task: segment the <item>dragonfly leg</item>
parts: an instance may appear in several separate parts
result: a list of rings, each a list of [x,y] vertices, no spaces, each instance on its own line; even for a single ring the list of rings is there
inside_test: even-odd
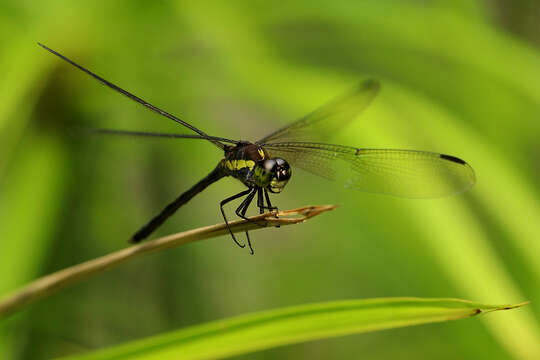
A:
[[[245,220],[253,223],[261,227],[265,227],[265,225],[259,223],[250,219],[250,218],[246,217],[245,214],[254,197],[256,193],[258,194],[261,189],[262,188],[255,188],[252,193],[251,192],[236,210],[236,215],[241,218]],[[259,212],[262,214],[264,211]],[[258,205],[259,203],[259,198],[258,200]]]
[[[220,202],[220,209],[226,225],[233,240],[239,247],[244,248],[246,244],[240,244],[237,240],[232,231],[230,227],[223,208],[224,205],[240,197],[244,196],[248,194],[252,191],[252,188],[248,188],[250,189],[241,192],[237,194],[225,199]]]
[[[265,209],[263,195],[263,189],[261,188],[259,188],[257,192],[258,199],[257,200],[257,206],[259,207],[260,213],[261,214],[263,214]]]
[[[245,217],[247,210],[253,199],[256,192],[258,192],[257,188],[252,191],[240,205],[236,210],[236,214],[243,219],[252,222],[249,218]],[[248,231],[245,231],[246,236],[251,255],[253,255],[254,251],[251,243],[250,238]]]
[[[267,189],[264,189],[264,193],[268,207],[267,208],[271,211],[276,211],[276,217],[278,217],[277,215],[278,209],[277,207],[273,207],[271,203],[269,195]],[[276,227],[280,227],[278,224]]]
[[[267,189],[264,189],[264,193],[266,200],[268,206],[264,208],[271,210],[269,211],[278,211],[278,207],[273,207],[271,203],[269,195]]]
[[[254,196],[257,191],[256,187],[245,199],[238,207],[235,211],[236,215],[241,218],[248,221],[252,222],[252,220],[246,217],[245,214],[254,197]]]

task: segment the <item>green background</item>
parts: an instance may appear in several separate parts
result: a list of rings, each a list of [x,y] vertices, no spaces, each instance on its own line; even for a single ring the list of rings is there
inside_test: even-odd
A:
[[[159,117],[108,89],[35,45],[39,40],[99,74],[213,135],[254,140],[309,112],[369,75],[380,79],[383,90],[362,117],[331,141],[361,147],[407,148],[447,153],[466,159],[476,171],[477,185],[467,194],[440,199],[411,200],[351,191],[298,170],[282,194],[272,200],[283,209],[312,204],[340,204],[340,209],[300,225],[254,232],[255,257],[238,248],[225,236],[137,259],[52,296],[0,323],[0,359],[37,359],[78,353],[246,312],[319,301],[390,296],[457,297],[488,303],[513,303],[532,300],[528,308],[472,319],[306,343],[243,356],[236,359],[352,359],[421,359],[540,359],[540,241],[540,36],[540,5],[535,1],[412,1],[183,1],[95,1],[92,5],[66,1],[31,2],[0,0],[0,295],[8,292],[39,276],[125,247],[127,238],[161,208],[209,172],[223,155],[207,142],[78,136],[71,131],[77,125],[153,131],[188,132],[172,121]],[[218,201],[243,189],[239,182],[226,178],[197,197],[159,229],[161,235],[220,222]]]

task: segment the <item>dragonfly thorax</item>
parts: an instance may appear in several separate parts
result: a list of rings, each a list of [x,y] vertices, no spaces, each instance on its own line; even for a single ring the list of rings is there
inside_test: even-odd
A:
[[[280,193],[287,183],[291,176],[292,172],[290,167],[286,160],[282,158],[271,158],[269,153],[261,146],[257,144],[247,143],[240,143],[226,150],[225,157],[222,164],[227,174],[236,178],[249,187],[257,187],[266,189],[273,193]]]

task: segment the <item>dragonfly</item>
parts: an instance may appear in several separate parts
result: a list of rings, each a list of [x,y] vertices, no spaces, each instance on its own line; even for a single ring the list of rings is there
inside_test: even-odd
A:
[[[277,130],[255,142],[212,136],[181,119],[157,107],[101,77],[45,45],[38,43],[41,47],[84,72],[106,86],[138,103],[154,112],[178,123],[191,130],[195,134],[177,134],[108,129],[96,129],[99,133],[135,136],[206,140],[223,151],[224,155],[215,168],[205,177],[179,196],[136,232],[129,241],[139,243],[150,235],[181,207],[210,185],[226,177],[236,178],[247,188],[221,201],[219,205],[222,216],[232,238],[239,247],[243,248],[247,245],[239,241],[231,229],[223,207],[231,201],[242,198],[240,205],[236,208],[235,213],[239,218],[250,221],[246,213],[256,196],[256,204],[261,214],[268,210],[277,212],[277,208],[271,204],[270,194],[280,194],[291,178],[293,166],[330,180],[337,180],[337,164],[345,165],[345,186],[362,191],[385,194],[409,198],[435,198],[464,192],[472,187],[476,181],[473,169],[467,162],[455,156],[427,151],[399,149],[382,149],[362,148],[326,143],[327,139],[333,134],[347,126],[365,110],[379,92],[380,84],[376,79],[365,79],[352,89],[305,116]],[[246,238],[250,253],[254,253],[249,234],[246,230]]]

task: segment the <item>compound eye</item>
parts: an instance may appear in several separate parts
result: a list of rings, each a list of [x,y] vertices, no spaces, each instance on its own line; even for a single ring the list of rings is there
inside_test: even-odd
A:
[[[263,166],[265,170],[269,173],[271,173],[275,171],[275,169],[277,166],[276,160],[272,159],[268,159],[263,162]]]
[[[281,181],[288,180],[289,180],[291,176],[291,172],[290,168],[281,168],[277,173],[277,179]]]
[[[276,178],[281,181],[288,180],[290,179],[291,175],[291,170],[289,165],[285,160],[280,158],[275,159],[277,166],[274,170]]]

